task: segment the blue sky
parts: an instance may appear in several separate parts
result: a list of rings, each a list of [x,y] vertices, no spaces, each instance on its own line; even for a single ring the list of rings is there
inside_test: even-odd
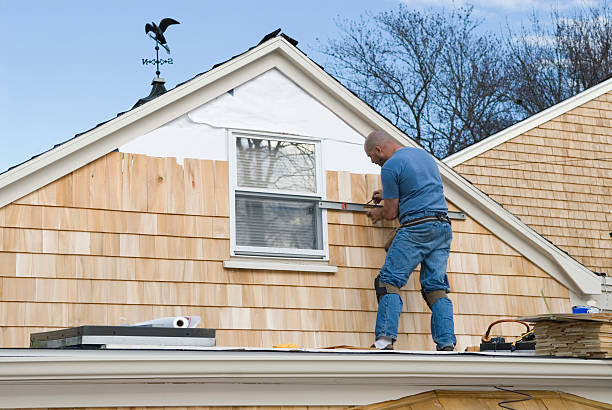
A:
[[[144,23],[171,16],[182,23],[168,28],[166,35],[175,64],[162,66],[162,75],[170,88],[254,45],[267,33],[279,28],[300,42],[299,47],[318,63],[325,65],[325,57],[318,52],[318,38],[322,41],[337,35],[336,21],[345,18],[354,19],[367,12],[378,12],[395,7],[401,2],[415,8],[448,7],[452,0],[342,0],[276,1],[142,0],[97,2],[70,0],[0,0],[2,58],[0,64],[0,172],[48,149],[130,108],[140,98],[148,95],[155,69],[141,64],[141,58],[154,58],[153,41],[144,34]],[[521,0],[472,0],[476,14],[486,20],[485,27],[495,30],[509,22],[515,24],[528,19],[533,10],[546,15],[553,4],[563,10],[586,0],[549,1]],[[455,0],[454,4],[461,5],[468,2]]]

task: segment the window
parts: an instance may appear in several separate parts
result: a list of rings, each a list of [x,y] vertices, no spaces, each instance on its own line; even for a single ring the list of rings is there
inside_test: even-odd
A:
[[[324,186],[321,175],[320,145],[319,141],[312,140],[233,132],[230,139],[231,195],[231,254],[238,256],[270,256],[327,259],[325,214],[319,206]]]

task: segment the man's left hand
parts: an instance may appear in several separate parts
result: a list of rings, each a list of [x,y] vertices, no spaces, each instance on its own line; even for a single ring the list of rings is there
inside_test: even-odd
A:
[[[368,210],[367,215],[370,219],[371,219],[372,223],[376,223],[381,220],[383,219],[383,208],[375,208]]]

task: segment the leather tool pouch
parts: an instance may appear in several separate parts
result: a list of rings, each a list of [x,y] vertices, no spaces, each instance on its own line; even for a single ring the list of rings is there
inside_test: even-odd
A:
[[[390,247],[392,242],[400,228],[401,227],[395,227],[388,235],[388,236],[384,245],[385,252],[386,251],[388,251],[389,247]]]

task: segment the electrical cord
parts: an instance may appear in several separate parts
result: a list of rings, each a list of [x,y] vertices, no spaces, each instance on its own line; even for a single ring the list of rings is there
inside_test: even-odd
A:
[[[534,330],[531,330],[523,334],[513,342],[512,342],[511,346],[511,350],[515,349],[517,343],[527,341],[534,340],[535,336]]]
[[[481,338],[481,342],[486,343],[491,341],[490,333],[493,326],[497,324],[506,322],[523,324],[527,328],[526,332],[522,334],[518,340],[522,340],[528,334],[532,332],[532,330],[527,322],[521,321],[514,319],[502,319],[493,322],[489,325],[485,333]]]
[[[505,404],[521,402],[528,401],[534,398],[529,393],[524,393],[520,391],[502,387],[498,386],[494,386],[496,389],[504,391],[518,394],[527,397],[513,400],[503,400],[499,402],[498,401],[498,406],[505,409],[516,410],[515,408],[511,407],[505,406]]]

